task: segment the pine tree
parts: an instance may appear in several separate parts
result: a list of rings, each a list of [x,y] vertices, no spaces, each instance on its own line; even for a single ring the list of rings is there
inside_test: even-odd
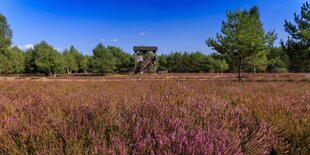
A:
[[[247,63],[247,58],[252,57],[252,61],[259,52],[266,50],[266,48],[272,44],[276,38],[274,31],[265,33],[259,16],[259,12],[257,7],[253,7],[250,11],[244,10],[231,11],[227,12],[227,21],[222,23],[222,34],[217,34],[216,39],[209,38],[206,43],[215,50],[226,57],[231,66],[237,65],[239,81],[241,81],[241,74],[243,65]],[[252,68],[256,67],[254,63],[252,63]]]
[[[307,1],[301,8],[301,12],[300,15],[296,14],[295,12],[294,16],[295,16],[294,20],[295,24],[292,23],[286,20],[285,23],[285,30],[290,36],[285,44],[282,40],[281,43],[284,50],[285,51],[286,51],[290,61],[289,64],[289,70],[292,71],[299,72],[310,71],[310,5]]]

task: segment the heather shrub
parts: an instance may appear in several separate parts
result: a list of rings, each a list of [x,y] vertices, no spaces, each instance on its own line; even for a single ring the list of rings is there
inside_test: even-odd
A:
[[[246,116],[242,110],[238,107],[232,107],[226,103],[220,100],[211,102],[209,101],[200,101],[190,100],[184,105],[176,105],[169,102],[160,104],[157,102],[151,101],[145,102],[143,106],[145,109],[134,112],[135,120],[126,120],[132,124],[137,124],[133,127],[133,138],[135,142],[132,153],[145,154],[153,153],[158,154],[245,154],[269,154],[274,149],[280,151],[285,151],[285,146],[282,139],[278,137],[279,131],[278,129],[258,120],[251,116]],[[169,111],[177,111],[178,115],[174,113],[169,115]],[[168,110],[163,113],[162,109]],[[167,108],[157,108],[167,106]]]
[[[211,82],[166,80],[168,81],[132,82],[55,82],[17,82],[1,83],[0,91],[6,91],[0,94],[0,154],[282,154],[286,153],[295,154],[307,154],[308,149],[309,131],[308,121],[309,111],[309,87],[298,84],[286,85],[279,83],[259,84],[255,83],[247,84],[239,84],[231,82]],[[279,86],[291,88],[291,90],[276,90]]]

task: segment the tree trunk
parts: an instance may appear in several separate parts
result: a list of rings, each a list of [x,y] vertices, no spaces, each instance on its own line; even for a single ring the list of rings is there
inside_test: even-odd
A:
[[[241,71],[242,63],[241,56],[239,56],[239,60],[238,73],[238,77],[240,83],[242,79],[241,78]]]
[[[256,66],[254,66],[254,74],[256,77]]]
[[[251,64],[252,72],[255,76],[256,74],[256,67],[254,63],[255,56],[253,56],[251,61],[253,62]]]
[[[70,74],[70,71],[68,66],[66,67],[67,71],[67,74]]]

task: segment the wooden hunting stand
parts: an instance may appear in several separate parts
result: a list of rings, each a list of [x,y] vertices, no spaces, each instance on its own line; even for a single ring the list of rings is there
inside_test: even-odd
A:
[[[156,53],[158,49],[157,47],[149,46],[134,46],[134,50],[135,64],[134,73],[138,73],[142,74],[147,73],[156,73],[157,69],[156,63]]]

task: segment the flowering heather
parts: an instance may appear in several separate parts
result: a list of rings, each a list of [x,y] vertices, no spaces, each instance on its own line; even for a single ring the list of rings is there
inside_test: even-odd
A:
[[[223,154],[309,154],[310,128],[310,83],[306,81],[292,82],[250,82],[240,83],[228,81],[203,81],[195,80],[183,81],[171,80],[161,81],[157,80],[137,81],[120,80],[107,82],[97,81],[17,81],[0,81],[0,154]]]

